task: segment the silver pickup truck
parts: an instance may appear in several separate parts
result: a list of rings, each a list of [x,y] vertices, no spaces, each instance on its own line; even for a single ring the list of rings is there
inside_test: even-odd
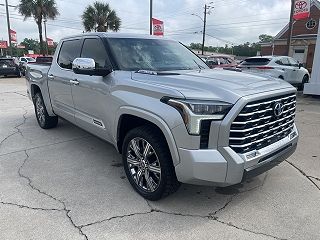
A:
[[[176,191],[181,183],[219,186],[223,187],[236,184],[265,172],[287,158],[295,151],[298,140],[298,132],[295,125],[296,89],[282,80],[224,70],[210,70],[203,61],[183,45],[175,41],[147,36],[99,33],[74,36],[62,39],[58,46],[51,65],[30,65],[27,70],[28,95],[34,104],[36,117],[40,126],[45,129],[57,127],[59,116],[112,144],[122,154],[124,167],[129,182],[137,192],[147,199],[157,200]]]

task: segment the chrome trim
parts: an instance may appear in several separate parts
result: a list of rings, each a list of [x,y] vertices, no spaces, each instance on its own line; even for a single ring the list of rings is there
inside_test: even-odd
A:
[[[240,130],[230,130],[230,132],[246,132],[261,128],[265,127],[269,125],[271,125],[278,122],[283,121],[285,119],[289,118],[296,115],[295,114],[294,112],[293,114],[292,114],[288,116],[283,118],[276,121],[270,122],[266,124],[257,126],[252,128]],[[232,140],[234,140],[233,138]]]
[[[230,147],[239,148],[241,148],[249,146],[253,144],[255,144],[266,140],[282,133],[285,131],[289,130],[287,129],[293,128],[293,126],[289,126],[289,127],[285,129],[281,132],[277,133],[263,139],[257,140],[259,141],[254,141],[250,143],[242,145],[230,145]]]
[[[281,127],[294,122],[294,118],[293,120],[291,120],[283,124],[278,126],[275,128],[270,129],[266,131],[262,132],[252,135],[246,136],[248,137],[238,138],[234,138],[230,137],[230,140],[244,140],[249,138],[253,138],[257,136],[265,134],[271,131],[273,131],[277,129],[281,128]],[[281,120],[283,120],[282,118]]]
[[[278,101],[284,100],[294,97],[296,97],[296,95],[290,95],[290,96],[284,98],[280,98],[276,100]],[[256,103],[258,104],[248,104],[246,107],[250,108],[251,107],[259,106],[261,103]],[[271,101],[263,102],[263,104],[268,104],[273,102],[274,100]]]

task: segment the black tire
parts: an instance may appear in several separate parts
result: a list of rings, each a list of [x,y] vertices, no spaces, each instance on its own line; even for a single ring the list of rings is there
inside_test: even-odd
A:
[[[128,179],[130,183],[135,190],[137,192],[146,199],[155,201],[165,197],[177,191],[180,185],[177,179],[174,168],[170,152],[165,139],[162,134],[157,128],[148,126],[142,126],[129,131],[124,140],[122,148],[122,155],[124,168]],[[151,145],[150,153],[151,155],[145,157],[147,163],[145,169],[149,169],[148,171],[149,181],[146,180],[146,173],[141,173],[141,182],[149,186],[147,182],[155,183],[154,179],[158,176],[159,178],[158,184],[152,185],[157,187],[153,190],[144,189],[136,182],[138,173],[140,167],[132,165],[127,161],[128,156],[132,157],[131,153],[135,153],[130,145],[135,139],[144,140]],[[156,167],[162,171],[160,173],[156,173],[149,168],[154,164],[155,160],[152,161],[152,156],[159,163]],[[136,170],[136,180],[131,172]],[[138,161],[141,165],[143,160]],[[142,147],[138,149],[141,151]]]
[[[56,116],[49,116],[44,103],[41,93],[36,93],[33,99],[33,100],[37,121],[40,127],[44,129],[48,129],[56,127],[58,123],[58,117]]]
[[[310,76],[306,75],[303,77],[302,84],[299,85],[298,88],[299,91],[303,91],[304,89],[304,84],[309,82],[309,77]]]

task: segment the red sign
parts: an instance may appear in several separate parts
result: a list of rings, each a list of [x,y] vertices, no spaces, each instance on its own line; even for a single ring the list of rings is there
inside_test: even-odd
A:
[[[163,36],[164,34],[164,25],[163,21],[153,18],[152,17],[153,31],[153,35],[159,36]]]
[[[7,41],[0,41],[0,49],[4,49],[8,48],[8,45]]]
[[[293,16],[294,20],[299,20],[308,18],[310,15],[310,0],[295,0],[294,7],[294,12]]]
[[[15,31],[11,29],[10,30],[10,35],[12,44],[13,43],[17,43],[17,35],[16,31]]]
[[[48,47],[54,47],[54,43],[53,39],[47,38],[47,43]]]

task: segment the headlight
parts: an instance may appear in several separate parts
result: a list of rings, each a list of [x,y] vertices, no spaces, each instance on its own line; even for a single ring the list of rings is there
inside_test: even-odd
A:
[[[189,100],[173,99],[163,98],[162,101],[173,107],[177,109],[181,115],[189,133],[193,135],[200,135],[201,121],[204,120],[222,120],[229,111],[231,109],[232,105],[228,103],[223,102],[211,101],[193,100]]]

